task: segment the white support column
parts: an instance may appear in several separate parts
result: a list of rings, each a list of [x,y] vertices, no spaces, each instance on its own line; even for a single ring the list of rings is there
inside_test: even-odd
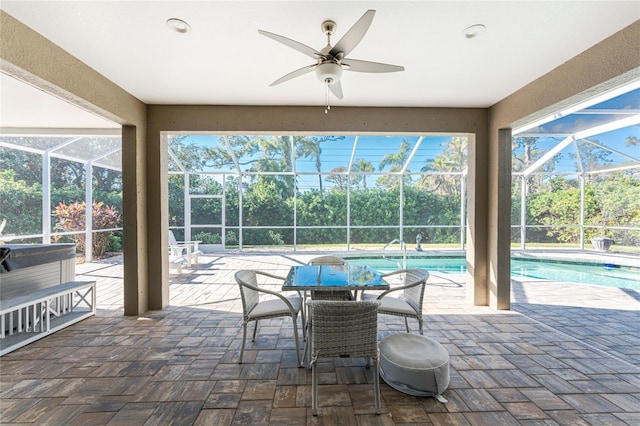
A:
[[[466,200],[465,194],[466,188],[465,182],[467,174],[463,173],[460,175],[461,179],[460,208],[460,249],[464,251],[465,245],[465,238],[466,234],[465,230],[466,216],[465,214],[466,210],[465,208]]]
[[[221,220],[221,237],[222,249],[225,250],[226,248],[226,193],[227,175],[226,173],[222,175],[222,185]]]
[[[191,206],[190,183],[190,174],[185,171],[184,174],[184,228],[184,241],[191,241]]]
[[[346,203],[347,225],[346,223],[347,239],[347,251],[349,251],[351,247],[351,214],[350,203],[351,175],[350,172],[347,176],[347,183],[346,199],[347,197]]]
[[[42,242],[45,244],[51,244],[51,183],[50,167],[51,163],[50,158],[50,152],[44,151],[42,159],[42,235],[43,233]]]
[[[351,178],[352,166],[355,159],[356,152],[359,140],[359,136],[356,136],[354,142],[350,159],[349,165],[347,183],[348,181],[347,189],[346,198],[347,196],[346,205],[346,212],[347,216],[346,220],[347,244],[347,251],[351,250],[350,249],[351,243],[351,230],[350,223],[351,225],[350,204],[350,200]],[[361,177],[365,178],[364,173]]]
[[[296,252],[297,250],[297,228],[298,224],[297,219],[297,182],[296,163],[295,148],[294,137],[292,134],[290,137],[290,146],[291,160],[293,175],[293,239],[293,251]]]
[[[242,253],[243,247],[243,194],[242,190],[243,188],[242,181],[243,177],[241,172],[238,175],[238,211],[238,239],[239,249]]]
[[[404,209],[404,174],[400,174],[398,177],[399,181],[399,236],[399,240],[404,241],[403,235],[404,217],[403,219]]]
[[[92,208],[93,204],[92,183],[92,168],[93,163],[90,161],[85,163],[85,216],[85,258],[86,262],[91,262],[93,253],[92,252],[93,247],[92,242],[93,224],[92,219],[93,215]]]
[[[521,213],[520,211],[521,217],[520,225],[521,241],[521,248],[522,250],[526,249],[526,210],[527,212],[526,203],[526,181],[527,177],[525,175],[521,175]]]
[[[585,242],[584,243],[585,219],[585,174],[583,173],[579,175],[580,187],[580,246],[580,250],[584,250],[584,246]]]

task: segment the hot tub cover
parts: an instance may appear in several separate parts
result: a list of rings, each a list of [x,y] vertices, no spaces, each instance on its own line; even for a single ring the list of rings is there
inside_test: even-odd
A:
[[[0,246],[0,273],[9,272],[15,270],[63,260],[75,258],[76,254],[75,244],[12,244]]]

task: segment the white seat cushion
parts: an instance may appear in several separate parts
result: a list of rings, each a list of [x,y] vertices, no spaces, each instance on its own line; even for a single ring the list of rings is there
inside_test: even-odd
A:
[[[280,315],[286,315],[289,313],[289,309],[285,302],[280,299],[269,299],[258,303],[255,307],[249,314],[249,319]],[[294,310],[299,311],[302,305],[302,299],[296,296],[287,298],[293,306]]]
[[[402,299],[396,297],[388,296],[381,299],[380,300],[379,312],[389,311],[409,315],[416,315],[415,311],[407,302]],[[370,294],[364,293],[362,296],[362,300],[370,300],[378,298],[378,294]]]

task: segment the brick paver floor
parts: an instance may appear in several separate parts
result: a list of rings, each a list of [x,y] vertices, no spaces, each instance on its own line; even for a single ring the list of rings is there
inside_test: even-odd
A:
[[[243,365],[237,362],[242,337],[241,318],[242,306],[233,276],[236,269],[259,269],[284,275],[290,266],[307,260],[312,254],[228,254],[203,256],[199,267],[172,279],[170,307],[138,317],[123,317],[122,298],[122,268],[120,264],[97,263],[78,265],[78,279],[95,279],[98,283],[98,311],[97,315],[0,358],[0,424],[97,425],[305,425],[309,424],[374,425],[414,424],[429,425],[640,425],[640,291],[533,280],[512,280],[512,311],[501,311],[470,305],[465,298],[464,275],[433,274],[427,284],[424,306],[425,334],[443,344],[451,356],[451,383],[444,395],[448,402],[402,394],[381,381],[382,415],[375,415],[371,372],[361,360],[340,359],[320,361],[319,416],[312,417],[310,407],[311,372],[297,366],[291,321],[276,319],[261,322],[255,343],[249,342]],[[379,338],[405,329],[402,318],[379,316]],[[409,321],[415,333],[418,325]]]

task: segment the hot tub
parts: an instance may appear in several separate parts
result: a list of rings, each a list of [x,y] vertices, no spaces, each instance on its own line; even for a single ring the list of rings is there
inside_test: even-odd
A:
[[[33,291],[49,287],[66,282],[73,281],[75,277],[75,261],[76,253],[75,244],[10,244],[0,246],[0,301],[28,294]]]

